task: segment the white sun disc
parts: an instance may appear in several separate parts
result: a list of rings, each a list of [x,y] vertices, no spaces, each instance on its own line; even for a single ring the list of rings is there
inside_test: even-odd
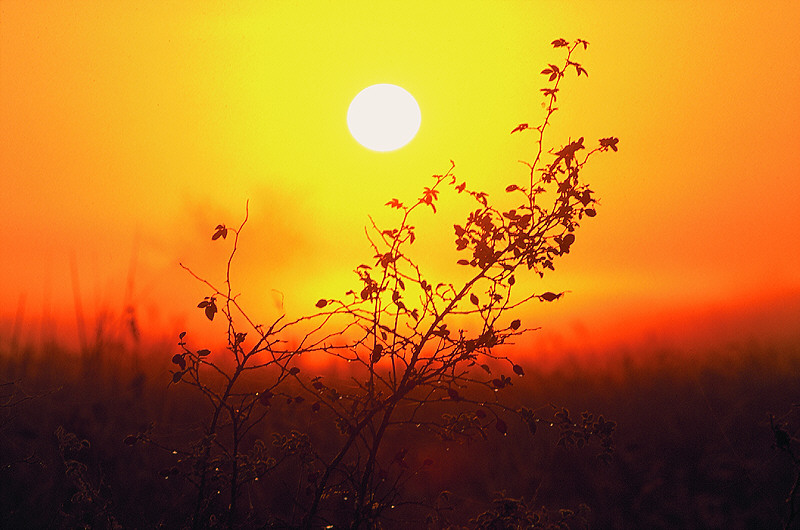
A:
[[[371,150],[384,152],[395,150],[406,145],[414,138],[421,124],[421,113],[417,102],[409,92],[398,86],[390,84],[377,84],[368,87],[359,92],[352,101],[347,112],[347,122],[349,130],[357,142]]]

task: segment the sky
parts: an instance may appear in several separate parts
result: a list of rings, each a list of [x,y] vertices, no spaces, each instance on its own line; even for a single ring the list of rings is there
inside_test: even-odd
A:
[[[236,227],[250,208],[233,274],[235,288],[257,321],[306,312],[318,298],[336,298],[355,285],[353,267],[373,258],[363,231],[369,221],[391,222],[388,199],[412,200],[454,161],[459,179],[494,196],[527,172],[519,160],[533,159],[534,135],[508,134],[518,124],[542,119],[542,68],[564,57],[549,45],[556,38],[589,40],[589,48],[575,56],[590,76],[565,79],[548,141],[555,148],[574,138],[620,137],[619,152],[594,157],[583,172],[601,201],[598,216],[580,228],[576,244],[551,275],[530,284],[533,291],[570,291],[561,301],[527,309],[525,319],[544,328],[540,338],[554,348],[601,344],[649,336],[690,336],[714,327],[717,338],[743,332],[778,337],[800,329],[800,131],[798,2],[557,2],[529,0],[486,2],[200,2],[1,1],[0,6],[0,205],[4,225],[0,233],[0,336],[70,337],[80,319],[88,329],[132,305],[143,331],[172,337],[184,329],[213,332],[195,306],[209,291],[179,266],[180,262],[215,284],[222,284],[229,243],[209,240],[217,223]],[[398,151],[378,154],[357,144],[346,129],[346,111],[353,96],[374,83],[395,83],[412,93],[421,107],[422,125],[413,141]],[[420,255],[432,276],[448,277],[456,257],[447,251],[459,197],[442,195],[440,213],[420,215]]]

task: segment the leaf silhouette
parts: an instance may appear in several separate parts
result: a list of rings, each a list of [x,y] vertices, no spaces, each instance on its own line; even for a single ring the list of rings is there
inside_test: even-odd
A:
[[[221,237],[224,239],[228,236],[227,235],[228,229],[223,225],[219,225],[215,228],[215,232],[212,236],[212,240],[216,240]]]
[[[433,210],[436,214],[436,209],[434,203],[438,198],[439,191],[428,187],[424,187],[423,191],[423,195],[420,199],[421,203],[429,205]]]
[[[378,362],[380,359],[382,355],[383,347],[381,344],[376,344],[373,349],[371,357],[371,361],[373,364]]]
[[[568,165],[574,158],[577,151],[585,148],[583,144],[584,139],[582,136],[579,140],[570,143],[559,151],[555,153],[557,155],[557,159],[551,164],[551,168],[553,168],[557,165],[560,160],[564,159]]]
[[[543,88],[539,90],[544,93],[542,94],[547,97],[552,97],[555,102],[556,98],[556,95],[559,90],[558,88]]]
[[[205,314],[208,319],[213,321],[215,315],[217,311],[217,308],[213,300],[207,304],[205,307]]]
[[[186,366],[186,362],[182,354],[175,354],[172,359],[172,362],[177,365],[180,366],[181,370],[185,370]]]
[[[568,233],[562,238],[555,238],[560,247],[560,252],[563,254],[569,253],[571,245],[575,242],[575,238],[574,234]]]
[[[600,145],[602,149],[606,149],[610,148],[615,152],[619,151],[617,146],[619,139],[615,137],[609,137],[607,138],[603,138],[599,140]]]
[[[542,300],[550,302],[560,298],[563,294],[564,293],[562,293],[557,294],[552,292],[547,292],[540,295],[537,297],[541,300]]]

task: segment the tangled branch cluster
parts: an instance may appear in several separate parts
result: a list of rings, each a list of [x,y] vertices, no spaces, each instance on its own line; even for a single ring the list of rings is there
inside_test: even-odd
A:
[[[614,423],[588,413],[573,421],[568,411],[545,406],[533,409],[509,403],[503,394],[526,370],[507,356],[502,347],[530,329],[508,313],[533,300],[551,302],[563,296],[563,292],[515,293],[516,275],[527,269],[541,277],[575,244],[575,232],[582,220],[596,216],[595,192],[581,179],[581,170],[595,153],[618,149],[616,137],[603,138],[590,150],[582,138],[545,151],[544,137],[563,78],[571,68],[580,76],[589,74],[572,57],[579,46],[586,50],[588,42],[558,40],[551,44],[566,51],[562,66],[550,65],[541,72],[547,77],[545,118],[537,128],[522,123],[510,132],[535,131],[536,153],[526,183],[510,183],[504,190],[518,205],[510,210],[496,207],[488,193],[472,190],[455,176],[455,163],[408,205],[393,197],[386,205],[399,213],[397,225],[383,229],[373,222],[369,236],[374,261],[356,266],[357,286],[338,298],[320,298],[313,313],[290,321],[282,316],[268,326],[256,324],[238,304],[231,285],[231,267],[247,217],[237,229],[218,224],[211,239],[224,241],[233,233],[225,283],[220,289],[186,269],[212,291],[198,306],[210,321],[220,312],[228,322],[228,351],[224,359],[206,349],[191,349],[182,332],[171,382],[190,385],[207,398],[211,412],[203,438],[190,450],[180,451],[175,473],[182,473],[195,485],[197,495],[191,522],[196,529],[224,520],[231,527],[251,522],[238,504],[244,490],[260,479],[284,468],[293,468],[297,489],[292,508],[272,516],[282,525],[314,528],[326,525],[375,528],[386,515],[404,504],[403,486],[434,461],[415,464],[408,447],[387,453],[387,440],[405,431],[427,432],[447,441],[511,433],[508,422],[515,416],[534,434],[540,422],[561,430],[561,444],[581,446],[597,440],[605,459],[613,449]],[[457,263],[471,272],[463,283],[431,282],[407,250],[417,240],[413,220],[418,209],[435,208],[446,188],[474,203],[465,221],[453,225]],[[320,437],[296,427],[274,434],[270,445],[260,440],[271,414],[279,407],[316,416],[335,433]],[[307,376],[298,365],[302,355],[323,354],[344,362],[351,379],[331,381],[321,375]],[[158,443],[150,433],[138,433],[125,441]],[[515,511],[534,517],[516,504]]]

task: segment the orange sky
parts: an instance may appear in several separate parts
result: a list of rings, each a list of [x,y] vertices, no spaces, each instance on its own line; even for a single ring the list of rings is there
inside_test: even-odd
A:
[[[318,298],[339,296],[352,285],[352,268],[371,257],[362,232],[370,214],[388,220],[385,202],[392,197],[410,200],[454,159],[457,174],[474,188],[496,194],[526,171],[516,160],[532,158],[533,136],[508,133],[516,124],[539,120],[543,65],[562,58],[548,43],[555,38],[586,38],[592,45],[578,57],[590,76],[565,82],[550,139],[562,144],[568,136],[620,137],[620,152],[598,156],[584,171],[603,203],[598,216],[582,227],[572,253],[534,289],[572,292],[556,304],[532,307],[529,320],[568,341],[599,341],[683,320],[686,329],[697,314],[791,305],[800,295],[800,106],[798,69],[800,4],[793,2],[416,2],[204,2],[1,1],[0,6],[0,204],[2,208],[0,316],[5,336],[16,317],[35,336],[34,324],[44,312],[74,327],[74,279],[88,321],[104,309],[119,313],[128,301],[136,306],[143,327],[168,335],[205,326],[194,305],[208,293],[177,266],[180,260],[215,282],[222,278],[225,249],[208,239],[216,223],[238,224],[249,198],[251,213],[235,278],[255,316],[273,317],[280,290],[287,312],[303,311]],[[391,153],[376,153],[359,146],[348,133],[345,118],[350,99],[364,87],[379,82],[399,84],[414,94],[422,110],[422,128],[409,146]],[[453,256],[437,250],[452,238],[447,206],[436,216],[424,212],[417,224],[433,231],[424,263],[433,274],[445,274]],[[800,329],[800,314],[783,310],[779,329]]]

